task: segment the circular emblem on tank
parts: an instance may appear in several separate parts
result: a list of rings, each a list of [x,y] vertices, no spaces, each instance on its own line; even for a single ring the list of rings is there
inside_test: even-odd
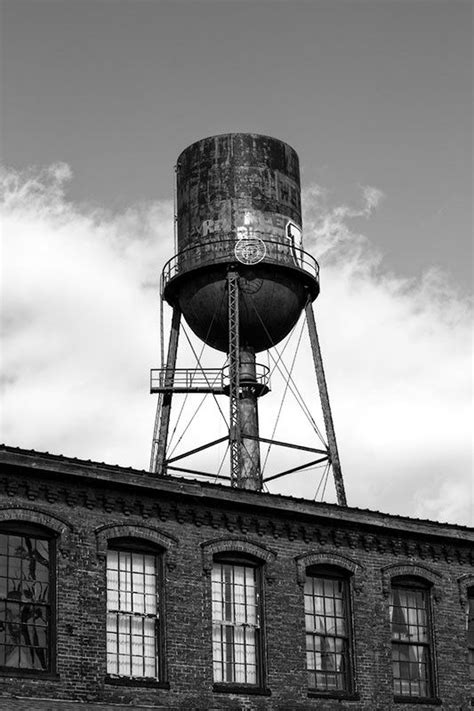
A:
[[[240,239],[236,244],[234,252],[237,259],[242,263],[248,265],[256,264],[264,259],[266,252],[266,248],[264,242],[259,238],[248,238],[246,239]]]

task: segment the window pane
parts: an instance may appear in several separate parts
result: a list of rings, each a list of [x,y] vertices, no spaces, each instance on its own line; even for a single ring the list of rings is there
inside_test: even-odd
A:
[[[394,681],[394,687],[395,693],[410,696],[428,696],[429,681],[428,650],[426,647],[413,645],[403,645],[395,644],[392,650]]]
[[[347,661],[349,657],[349,648],[346,592],[348,587],[345,580],[337,577],[332,578],[325,576],[311,576],[306,579],[304,593],[305,604],[306,638],[306,659],[309,688],[325,691],[334,690],[349,690],[350,679]]]
[[[428,622],[428,594],[426,589],[413,589],[394,586],[391,591],[390,610],[390,615],[392,635],[392,660],[394,693],[411,697],[426,697],[430,695],[430,652]]]
[[[214,681],[244,684],[258,684],[257,641],[260,629],[259,624],[257,588],[256,581],[256,569],[251,566],[215,563],[212,570],[211,580],[213,627],[213,665]]]
[[[157,677],[158,673],[156,634],[158,621],[158,592],[156,566],[156,559],[154,555],[119,550],[108,552],[107,561],[107,673],[131,677]]]
[[[468,642],[469,669],[471,686],[471,694],[474,698],[474,589],[469,589],[468,608],[467,634]]]
[[[467,630],[468,634],[468,646],[474,648],[474,591],[470,597],[469,596],[468,603],[468,626]]]
[[[51,610],[50,587],[50,541],[25,535],[0,534],[0,666],[44,671],[50,669],[50,628]]]

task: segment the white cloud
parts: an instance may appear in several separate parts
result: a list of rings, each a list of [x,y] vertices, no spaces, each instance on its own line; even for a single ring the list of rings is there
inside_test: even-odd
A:
[[[152,428],[153,404],[147,395],[148,371],[157,351],[157,332],[158,300],[149,285],[158,283],[160,265],[172,249],[172,207],[170,203],[137,207],[119,215],[79,209],[65,200],[64,190],[71,173],[66,166],[54,166],[25,179],[7,172],[3,178],[3,288],[4,342],[2,354],[5,387],[2,429],[4,442],[29,448],[44,449],[68,455],[146,466],[146,458],[135,455],[133,442],[147,451]]]
[[[374,194],[364,191],[365,204],[358,210],[346,210],[342,221],[338,211],[329,207],[325,192],[316,190],[309,197],[306,226],[307,242],[321,255],[322,291],[316,305],[323,343],[323,355],[328,376],[349,499],[355,505],[441,519],[469,521],[472,511],[472,451],[471,444],[472,410],[472,354],[470,304],[455,292],[441,271],[429,268],[417,279],[407,279],[387,272],[380,253],[375,252],[364,237],[351,232],[346,216],[367,212],[374,204]],[[439,491],[463,492],[462,496],[438,496]]]
[[[66,199],[70,167],[59,164],[24,176],[5,170],[1,178],[3,206],[3,290],[4,338],[2,360],[4,390],[3,439],[8,444],[143,468],[147,468],[156,401],[148,395],[148,368],[158,364],[158,287],[160,270],[173,251],[172,202],[139,205],[119,214],[76,206]],[[387,271],[381,254],[376,252],[363,235],[352,233],[350,219],[370,216],[383,198],[378,188],[361,187],[361,206],[331,205],[329,192],[317,185],[305,192],[305,246],[320,260],[322,289],[315,308],[349,503],[355,506],[467,524],[472,504],[470,430],[472,418],[470,307],[453,289],[441,272],[429,269],[418,279],[409,279]],[[298,474],[271,487],[298,496],[314,496],[317,481],[308,475]],[[297,367],[301,388],[315,401],[315,387],[308,349]],[[293,405],[289,405],[279,439],[302,440]],[[277,411],[269,395],[261,401],[261,425],[271,431],[266,413]],[[225,456],[225,445],[217,447],[219,457]],[[211,420],[200,416],[208,430]],[[281,466],[287,457],[279,454]]]

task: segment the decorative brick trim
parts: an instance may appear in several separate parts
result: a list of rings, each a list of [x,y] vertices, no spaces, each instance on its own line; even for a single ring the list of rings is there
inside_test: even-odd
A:
[[[259,542],[251,542],[247,538],[235,536],[231,538],[227,537],[208,541],[201,543],[203,568],[205,574],[210,575],[213,563],[213,556],[219,553],[228,552],[244,555],[252,556],[267,564],[265,567],[265,579],[271,583],[275,577],[272,565],[276,558],[276,553]]]
[[[465,574],[458,579],[459,594],[459,598],[461,606],[463,610],[467,609],[468,601],[468,588],[474,588],[474,574]]]
[[[105,558],[110,540],[117,538],[121,538],[128,537],[145,541],[164,549],[166,553],[166,564],[169,569],[173,569],[176,565],[175,556],[175,549],[178,544],[177,539],[169,535],[150,525],[128,524],[108,524],[98,527],[93,531],[96,537],[97,549],[97,556],[100,558]]]
[[[297,581],[299,585],[304,586],[307,577],[306,572],[307,568],[314,565],[322,565],[320,566],[331,565],[336,566],[346,572],[354,575],[363,571],[363,566],[356,561],[339,553],[329,551],[319,552],[310,551],[295,558],[297,573]]]
[[[408,562],[397,564],[392,564],[381,569],[382,577],[382,590],[385,597],[389,597],[391,586],[391,582],[394,577],[405,576],[415,576],[431,583],[432,587],[434,601],[439,602],[442,598],[442,591],[440,584],[442,580],[442,576],[436,571],[422,564],[417,564],[407,561]]]
[[[0,505],[0,525],[7,522],[20,521],[29,524],[34,524],[43,526],[49,529],[64,539],[72,533],[74,529],[71,523],[64,518],[54,515],[38,506],[34,505]]]

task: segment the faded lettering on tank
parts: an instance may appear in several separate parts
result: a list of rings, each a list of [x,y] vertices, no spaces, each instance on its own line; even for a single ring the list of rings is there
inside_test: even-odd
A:
[[[291,239],[296,246],[300,247],[300,240],[295,239],[297,234],[301,235],[301,231],[295,223],[291,223],[293,231],[290,236],[287,227],[289,223],[286,216],[274,213],[266,213],[256,210],[249,210],[248,205],[241,208],[237,206],[233,212],[233,220],[227,215],[212,219],[203,220],[198,227],[193,230],[193,239],[206,238],[217,236],[223,238],[233,235],[236,240],[253,238],[257,237],[280,241],[284,239]]]

